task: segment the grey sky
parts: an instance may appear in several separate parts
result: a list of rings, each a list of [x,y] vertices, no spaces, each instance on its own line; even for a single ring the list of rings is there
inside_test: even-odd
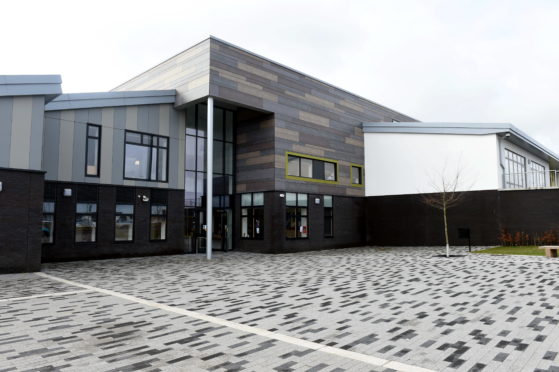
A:
[[[559,2],[539,0],[529,1],[401,1],[395,0],[373,1],[265,1],[261,0],[211,1],[35,1],[16,0],[0,2],[2,46],[0,57],[0,74],[62,74],[64,92],[105,91],[200,41],[211,34],[423,121],[511,122],[553,150],[559,153],[559,107],[558,101],[559,73]]]

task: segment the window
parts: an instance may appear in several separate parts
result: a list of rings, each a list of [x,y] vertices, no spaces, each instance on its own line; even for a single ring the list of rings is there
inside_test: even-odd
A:
[[[323,159],[295,154],[289,152],[286,154],[287,160],[286,178],[315,180],[318,182],[337,183],[337,162],[332,160]]]
[[[546,176],[545,178],[546,172],[544,166],[532,160],[530,162],[530,182],[529,186],[532,187],[541,188],[546,186]]]
[[[96,231],[97,209],[97,203],[76,203],[76,225],[75,242],[96,242]]]
[[[42,244],[52,244],[54,241],[54,224],[55,202],[53,201],[44,201],[43,204],[42,232]]]
[[[87,124],[86,147],[86,176],[99,177],[100,165],[100,152],[101,130],[101,126],[92,124]]]
[[[526,158],[512,151],[505,149],[505,161],[506,165],[505,184],[505,188],[526,188]]]
[[[241,195],[241,237],[245,239],[263,239],[264,235],[264,193],[249,193]]]
[[[134,189],[121,187],[116,190],[115,220],[115,235],[114,237],[115,241],[133,241],[134,231],[134,200],[135,202],[134,194],[135,196]]]
[[[353,185],[363,185],[363,167],[360,165],[351,165],[351,176],[350,174],[352,186]]]
[[[125,151],[124,178],[154,181],[167,182],[168,148],[170,138],[136,132],[126,131],[125,136]]]
[[[333,197],[331,196],[326,195],[323,197],[324,209],[324,236],[329,238],[334,236],[333,235]]]
[[[75,225],[75,242],[96,242],[97,218],[97,187],[91,186],[79,186],[77,192],[76,214]]]
[[[151,191],[150,220],[150,240],[155,241],[162,241],[166,240],[167,226],[167,190],[153,189]]]
[[[288,239],[303,238],[308,238],[309,231],[308,230],[308,198],[307,194],[291,193],[286,193],[286,236]]]

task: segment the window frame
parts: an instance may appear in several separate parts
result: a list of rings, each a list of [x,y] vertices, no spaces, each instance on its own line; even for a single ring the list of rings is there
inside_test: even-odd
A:
[[[123,179],[128,180],[137,180],[151,182],[169,183],[169,159],[171,142],[169,137],[155,134],[130,130],[125,130],[124,136],[123,161]],[[148,148],[148,159],[147,178],[126,177],[126,153],[128,144]],[[159,170],[158,161],[156,161],[156,166],[155,171],[156,179],[152,179],[151,176],[153,170],[152,166],[153,154],[154,148],[157,154],[157,160],[159,160],[159,150],[162,149],[166,150],[165,180],[158,179]],[[148,145],[141,143],[129,142],[127,139],[127,133],[132,133],[140,135],[143,140],[143,136],[150,136],[150,144]],[[167,142],[167,147],[163,147],[159,145],[159,138],[165,139]],[[153,139],[157,137],[157,145],[153,145]]]
[[[250,193],[242,193],[240,201],[240,216],[241,218],[240,222],[241,226],[240,231],[241,236],[239,237],[243,240],[264,240],[265,229],[264,226],[265,220],[264,211],[265,201],[264,203],[265,193],[263,192],[254,192]],[[242,235],[243,225],[243,219],[247,217],[247,227],[248,225],[248,221],[252,220],[253,229],[257,229],[256,228],[254,223],[256,216],[255,210],[261,211],[262,221],[262,226],[258,227],[262,230],[258,235],[254,234],[246,237]],[[262,205],[254,205],[254,194],[262,194]],[[250,205],[244,207],[242,201],[243,195],[250,195]],[[245,215],[242,211],[246,209],[247,213]]]
[[[287,240],[291,240],[310,239],[310,221],[309,198],[309,194],[303,193],[286,193],[285,200],[285,223],[286,229],[285,231]],[[289,221],[288,215],[289,217],[288,209],[295,209],[296,228],[296,232],[295,237],[287,237],[287,225]],[[306,217],[307,221],[306,228],[307,226],[306,236],[301,236],[300,226],[302,226],[301,221],[302,217]],[[287,205],[287,194],[294,194],[296,199],[295,205]],[[306,205],[300,205],[299,200],[299,195],[306,195]],[[306,213],[304,216],[301,211],[302,209],[306,209]]]
[[[527,188],[528,183],[527,176],[527,172],[528,166],[526,157],[515,152],[506,147],[505,148],[505,155],[504,153],[506,167],[505,184],[505,188],[520,189]],[[516,172],[517,168],[522,168],[521,172]],[[511,173],[511,167],[515,171]],[[517,159],[522,159],[522,162],[521,162]]]
[[[333,211],[334,197],[333,195],[324,195],[322,199],[323,199],[323,209],[324,225],[325,227],[328,219],[331,227],[331,232],[328,236],[326,233],[326,229],[324,227],[323,232],[324,238],[334,238],[334,215]],[[325,201],[326,197],[329,197],[331,201],[331,205],[330,207],[326,207],[326,203]],[[326,214],[327,210],[331,211],[330,212],[330,216]]]
[[[41,236],[41,244],[44,245],[54,245],[55,243],[55,236],[56,214],[56,201],[54,200],[43,200],[42,215],[42,220],[41,224],[43,224],[45,215],[49,215],[52,216],[52,241],[50,242],[43,242]],[[53,205],[53,212],[46,212],[44,211],[45,207],[45,203],[52,203]]]
[[[75,209],[74,232],[74,244],[97,244],[98,240],[98,221],[99,205],[98,201],[76,201],[74,211]],[[90,216],[90,215],[95,217],[95,226],[94,241],[77,241],[77,225],[78,217],[83,216]],[[95,204],[95,212],[91,213],[79,213],[77,210],[79,204]]]
[[[135,203],[116,202],[115,205],[114,213],[114,217],[113,242],[118,244],[123,243],[133,243],[135,240],[135,216],[136,208]],[[116,218],[119,216],[132,216],[132,238],[129,240],[117,240],[116,237],[116,223],[117,225]],[[131,214],[126,214],[117,212],[117,208],[120,204],[122,206],[131,205],[133,209]]]
[[[85,177],[93,177],[98,178],[100,177],[101,159],[101,148],[102,130],[102,126],[98,124],[87,123],[86,128],[86,136],[85,159],[85,166],[84,171]],[[97,154],[97,174],[88,174],[88,161],[89,143],[89,139],[97,139],[98,143]],[[90,136],[89,133],[89,127],[97,127],[99,133],[98,137]]]
[[[364,187],[364,166],[359,164],[351,163],[350,164],[350,178],[351,186],[360,187]],[[354,168],[360,169],[359,170],[359,175],[360,183],[354,183],[353,180],[353,176]]]
[[[339,184],[339,164],[337,160],[308,155],[289,151],[285,151],[285,179],[313,182],[331,184]],[[335,168],[335,180],[330,180],[307,177],[301,176],[301,159],[312,160],[311,175],[315,172],[313,171],[315,161],[320,161],[324,164],[325,163],[330,163],[334,164]],[[299,169],[298,176],[289,174],[289,161],[290,157],[298,158],[298,165]],[[325,173],[325,169],[323,169],[323,173]]]
[[[148,230],[148,240],[151,242],[165,242],[167,241],[168,231],[168,203],[165,204],[161,203],[150,203],[149,229]],[[152,239],[151,232],[152,224],[152,220],[154,216],[165,216],[165,238],[163,239]],[[165,214],[153,214],[153,211],[152,207],[155,206],[164,206],[165,208]]]

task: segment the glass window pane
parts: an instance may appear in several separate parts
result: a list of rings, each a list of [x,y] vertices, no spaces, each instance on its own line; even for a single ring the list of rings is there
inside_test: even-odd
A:
[[[96,214],[89,214],[87,215],[82,215],[76,216],[75,242],[96,242]]]
[[[132,132],[126,132],[126,142],[128,142],[140,144],[141,142],[141,134]]]
[[[126,144],[125,165],[125,177],[130,178],[147,179],[148,177],[149,147],[130,144]]]
[[[248,221],[249,220],[248,217],[242,217],[241,222],[241,237],[244,238],[250,238],[249,232]]]
[[[233,188],[233,177],[231,176],[225,176],[225,177],[227,184],[225,185],[226,189],[226,191],[225,189],[226,194],[232,195],[234,193]]]
[[[216,173],[223,173],[223,142],[214,140],[213,147],[213,172]]]
[[[231,142],[233,142],[234,133],[233,120],[233,112],[229,111],[225,111],[225,140]]]
[[[200,171],[205,171],[206,162],[205,143],[205,139],[201,138],[197,138],[197,170]]]
[[[76,212],[79,213],[96,213],[97,211],[97,204],[95,203],[77,203],[76,206]]]
[[[157,180],[165,182],[167,181],[167,149],[159,148],[158,151],[158,162],[157,166],[158,174]]]
[[[308,204],[307,198],[307,194],[297,194],[297,205],[300,206],[307,206]]]
[[[286,229],[285,233],[287,238],[296,238],[297,236],[297,219],[296,208],[294,207],[290,207],[286,208]]]
[[[323,198],[324,198],[324,207],[331,208],[332,206],[332,196],[325,195]]]
[[[151,214],[154,215],[165,215],[167,210],[167,206],[163,205],[152,205],[151,208]]]
[[[185,205],[188,206],[194,206],[195,204],[195,172],[187,171],[185,173]]]
[[[196,137],[187,135],[186,137],[185,146],[185,169],[190,170],[196,170]]]
[[[308,215],[307,212],[308,211],[307,208],[300,208],[300,212],[301,216],[306,216]]]
[[[42,242],[43,244],[47,243],[53,243],[54,233],[54,215],[50,214],[44,214],[42,220]]]
[[[325,216],[324,223],[324,233],[325,237],[332,237],[333,235],[333,221],[332,217],[328,216]]]
[[[195,107],[191,107],[186,110],[186,134],[191,135],[196,135],[196,122],[195,111]]]
[[[99,127],[97,126],[92,125],[88,125],[87,127],[88,131],[88,136],[93,137],[99,137]]]
[[[133,214],[134,212],[134,206],[130,204],[125,204],[127,205],[121,204],[117,204],[115,210],[117,214]]]
[[[205,173],[197,172],[196,187],[196,206],[202,206],[202,198],[205,194],[206,178]]]
[[[325,180],[331,181],[335,181],[336,179],[336,167],[334,163],[326,162],[324,164]]]
[[[128,216],[116,215],[115,218],[115,241],[133,241],[133,216]]]
[[[307,217],[301,217],[301,224],[299,228],[299,237],[303,238],[307,238],[308,236],[308,228]]]
[[[166,216],[152,216],[150,219],[150,240],[166,240]]]
[[[99,140],[94,138],[88,138],[87,143],[87,151],[86,170],[86,174],[95,176],[98,175],[98,162]]]
[[[163,137],[159,137],[159,139],[158,143],[159,147],[167,148],[168,146],[168,139]]]
[[[300,176],[303,177],[312,178],[312,166],[313,162],[312,159],[308,159],[302,158],[300,160]]]
[[[260,192],[261,193],[253,193],[253,206],[263,206],[264,204],[264,193]]]
[[[352,166],[351,169],[352,179],[352,183],[355,184],[361,184],[361,168],[359,167]]]
[[[198,112],[197,123],[198,130],[197,133],[198,136],[204,137],[206,136],[207,122],[207,107],[208,106],[199,104],[197,107]]]
[[[225,173],[228,174],[233,175],[234,165],[233,148],[233,144],[231,143],[225,143]]]
[[[293,193],[286,193],[286,205],[289,206],[296,206],[297,204],[297,194]]]
[[[146,134],[142,135],[142,143],[145,145],[151,145],[151,136],[149,135],[144,135]]]
[[[288,156],[288,175],[293,176],[298,176],[300,175],[299,168],[299,158],[294,156]]]
[[[262,238],[264,233],[264,212],[263,208],[254,208],[253,212],[254,214],[254,237],[257,238]]]
[[[43,202],[43,213],[54,213],[55,209],[55,203],[53,202]]]
[[[216,139],[223,140],[224,136],[224,123],[223,110],[220,108],[215,107],[217,108],[214,108],[214,138]]]
[[[157,180],[157,166],[158,162],[157,158],[157,148],[151,148],[151,170],[150,179],[153,180]]]
[[[252,204],[251,199],[252,195],[250,193],[246,193],[241,195],[241,206],[251,206]]]

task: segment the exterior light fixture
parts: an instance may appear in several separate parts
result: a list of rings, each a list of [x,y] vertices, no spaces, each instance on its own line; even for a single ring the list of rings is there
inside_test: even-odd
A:
[[[320,204],[320,198],[315,198],[315,204],[318,205]]]
[[[71,197],[72,195],[72,189],[70,188],[67,188],[63,189],[63,196],[66,197]]]
[[[148,202],[150,200],[148,196],[146,195],[139,194],[138,196],[137,194],[138,199],[139,199],[143,202]]]
[[[284,198],[285,196],[285,194],[284,193],[280,193],[279,196],[280,198]]]

